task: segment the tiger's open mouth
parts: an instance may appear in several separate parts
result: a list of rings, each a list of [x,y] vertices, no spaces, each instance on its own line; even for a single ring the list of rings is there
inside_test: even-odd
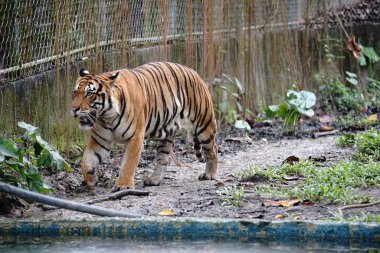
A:
[[[89,118],[85,116],[86,117],[79,117],[79,122],[81,126],[93,127],[91,126],[93,126],[93,122],[92,121],[91,122]]]

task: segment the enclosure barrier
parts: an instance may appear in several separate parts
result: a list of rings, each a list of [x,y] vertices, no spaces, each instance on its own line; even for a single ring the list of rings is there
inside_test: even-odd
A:
[[[279,243],[290,246],[301,246],[306,244],[316,247],[335,247],[340,246],[346,248],[376,248],[380,246],[380,224],[343,223],[335,222],[291,221],[274,221],[231,219],[197,218],[163,218],[134,218],[130,219],[120,218],[45,220],[0,220],[0,240],[4,242],[24,242],[36,239],[43,240],[62,239],[66,237],[85,238],[117,239],[139,241],[194,241],[205,240],[239,242]]]

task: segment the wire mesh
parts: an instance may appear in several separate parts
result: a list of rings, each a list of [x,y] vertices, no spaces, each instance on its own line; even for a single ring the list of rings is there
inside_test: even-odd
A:
[[[95,1],[85,0],[2,0],[0,7],[0,83],[9,82],[62,65],[85,58],[90,57],[98,53],[119,52],[124,49],[136,46],[149,46],[156,43],[162,43],[164,39],[169,40],[184,40],[190,35],[194,40],[201,39],[204,27],[202,0],[99,0]],[[236,0],[217,0],[212,6],[214,14],[213,18],[214,26],[213,32],[218,32],[227,35],[237,32],[237,28],[245,24],[248,1]],[[289,0],[285,1],[271,0],[255,0],[256,13],[255,24],[249,25],[263,25],[283,20],[280,4],[285,2],[288,22],[300,19],[298,11],[301,0]],[[187,8],[192,8],[191,13]]]

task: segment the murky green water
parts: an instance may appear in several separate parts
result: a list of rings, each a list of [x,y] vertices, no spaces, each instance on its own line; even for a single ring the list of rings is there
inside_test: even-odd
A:
[[[167,242],[135,242],[119,240],[82,240],[74,239],[74,240],[43,242],[38,241],[23,243],[10,243],[0,244],[0,252],[15,253],[34,253],[39,252],[60,253],[64,252],[77,253],[84,253],[88,252],[95,253],[107,253],[116,252],[120,253],[129,252],[159,253],[163,252],[188,253],[210,253],[214,252],[223,253],[227,252],[258,253],[282,252],[285,253],[289,252],[296,253],[306,252],[310,253],[319,252],[380,252],[380,249],[359,248],[351,249],[340,246],[334,248],[309,245],[289,246],[285,246],[278,243],[273,243],[268,244],[258,243],[222,242],[209,241]]]

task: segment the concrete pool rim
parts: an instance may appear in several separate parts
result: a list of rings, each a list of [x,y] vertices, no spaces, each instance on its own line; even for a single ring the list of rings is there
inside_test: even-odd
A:
[[[150,241],[197,241],[202,240],[225,241],[254,242],[273,242],[280,241],[286,244],[301,244],[313,242],[315,243],[340,245],[344,247],[380,247],[380,224],[372,223],[335,222],[317,221],[272,221],[252,219],[193,218],[177,217],[150,217],[148,218],[84,218],[62,219],[0,219],[0,240],[4,242],[25,241],[37,238],[46,240],[64,238],[93,238]]]

